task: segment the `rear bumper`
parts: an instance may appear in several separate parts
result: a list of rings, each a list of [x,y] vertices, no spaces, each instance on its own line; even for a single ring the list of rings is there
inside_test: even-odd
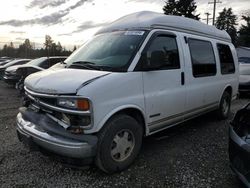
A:
[[[54,132],[50,130],[46,130],[46,127],[43,127],[42,122],[48,123],[48,121],[44,120],[42,116],[40,120],[39,119],[37,124],[30,121],[24,119],[22,113],[17,114],[17,122],[16,120],[17,128],[17,132],[19,140],[25,143],[26,145],[31,146],[36,145],[42,148],[56,154],[67,157],[74,158],[79,158],[81,159],[94,157],[96,153],[96,149],[97,139],[95,136],[86,135],[82,135],[80,139],[75,139],[64,136],[57,134],[58,132]],[[53,125],[49,121],[50,125],[48,126],[58,126],[55,121]]]

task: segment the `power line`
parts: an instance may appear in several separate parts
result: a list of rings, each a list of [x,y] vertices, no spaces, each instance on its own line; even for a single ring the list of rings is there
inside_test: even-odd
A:
[[[219,3],[223,3],[219,0],[218,1],[216,0],[212,1],[214,2],[208,2],[208,4],[214,4],[213,13],[213,25],[215,25],[215,19],[216,9],[216,5]]]
[[[213,19],[208,17],[211,15],[211,14],[207,12],[204,14],[206,15],[206,19],[202,19],[207,21],[206,22],[208,25],[209,21],[209,20]]]

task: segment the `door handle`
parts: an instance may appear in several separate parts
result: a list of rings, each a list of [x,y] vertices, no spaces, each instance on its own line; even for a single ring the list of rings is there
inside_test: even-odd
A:
[[[185,76],[184,72],[181,72],[181,85],[184,85],[185,83]]]

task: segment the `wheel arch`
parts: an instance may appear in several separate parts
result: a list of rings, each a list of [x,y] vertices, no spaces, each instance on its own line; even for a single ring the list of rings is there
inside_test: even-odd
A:
[[[121,106],[113,110],[109,113],[102,119],[98,125],[97,131],[100,131],[105,125],[107,121],[115,115],[120,114],[126,114],[132,117],[142,126],[143,130],[143,135],[148,135],[149,131],[148,127],[146,125],[146,120],[145,115],[142,109],[139,107],[135,105],[124,105],[126,106]]]
[[[220,100],[221,102],[221,99],[225,91],[229,92],[229,93],[231,96],[232,99],[233,90],[232,86],[228,84],[228,85],[225,86],[222,93],[221,92]]]

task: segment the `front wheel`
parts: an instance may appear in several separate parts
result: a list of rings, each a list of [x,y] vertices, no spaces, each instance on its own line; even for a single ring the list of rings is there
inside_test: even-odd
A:
[[[226,91],[225,91],[222,96],[220,103],[219,108],[217,111],[217,112],[219,119],[227,119],[230,113],[231,103],[231,97],[230,93],[229,93]]]
[[[133,118],[125,114],[120,114],[115,116],[108,121],[105,126],[98,135],[98,144],[96,162],[97,166],[101,169],[107,173],[113,173],[121,171],[125,169],[134,161],[140,150],[141,146],[143,133],[143,129],[141,125]]]

